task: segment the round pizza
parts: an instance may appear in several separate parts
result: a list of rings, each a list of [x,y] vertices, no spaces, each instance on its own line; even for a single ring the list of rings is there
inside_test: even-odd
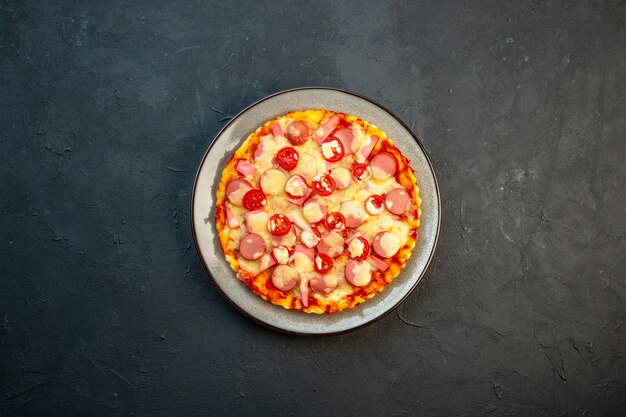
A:
[[[224,255],[240,280],[262,298],[282,307],[312,313],[333,313],[353,307],[383,290],[400,272],[408,260],[415,245],[420,215],[419,189],[408,160],[379,128],[353,116],[326,110],[307,110],[292,112],[269,121],[252,133],[235,152],[226,165],[217,191],[216,226]]]

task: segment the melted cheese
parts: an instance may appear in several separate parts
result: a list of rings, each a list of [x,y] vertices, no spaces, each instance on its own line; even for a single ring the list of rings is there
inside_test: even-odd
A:
[[[358,257],[363,255],[363,252],[365,248],[365,245],[361,239],[352,239],[348,247],[348,250],[352,258]]]

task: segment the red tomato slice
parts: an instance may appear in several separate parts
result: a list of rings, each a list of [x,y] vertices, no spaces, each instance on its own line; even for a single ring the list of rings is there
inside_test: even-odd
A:
[[[323,157],[330,162],[336,162],[341,160],[345,154],[345,150],[341,141],[333,136],[331,136],[324,140],[321,146],[322,154]]]
[[[294,148],[286,147],[279,150],[276,156],[276,160],[279,166],[284,169],[288,171],[292,170],[297,166],[299,158],[298,152]]]
[[[355,240],[359,240],[363,245],[363,250],[361,254],[360,255],[352,256],[352,254],[349,250],[348,251],[350,254],[351,258],[352,258],[359,261],[364,260],[368,257],[370,249],[370,245],[368,241],[365,237],[361,236],[358,236],[351,240],[350,244],[351,243]],[[351,245],[348,245],[348,250],[350,246]]]
[[[308,140],[310,136],[310,131],[309,126],[305,123],[301,121],[295,121],[286,126],[285,135],[291,144],[295,146],[304,144]]]
[[[259,189],[252,189],[247,191],[243,198],[242,203],[244,207],[249,210],[256,210],[261,208],[266,205],[266,196],[264,192]]]
[[[334,263],[332,258],[326,254],[320,253],[316,255],[314,262],[314,269],[318,272],[322,274],[326,274],[326,273],[330,272],[333,267]]]
[[[331,194],[335,191],[336,187],[336,183],[334,179],[330,176],[326,174],[321,174],[316,176],[313,180],[312,185],[313,190],[320,196],[327,196]]]
[[[385,201],[384,197],[380,195],[371,195],[366,199],[365,204],[365,208],[367,212],[371,215],[380,215],[384,211],[384,207]]]
[[[326,226],[329,231],[333,230],[338,231],[344,230],[346,226],[346,222],[345,218],[341,213],[337,212],[332,212],[327,214],[324,220]]]
[[[352,175],[355,179],[360,180],[366,180],[370,178],[371,176],[371,169],[368,164],[363,164],[355,162],[353,164],[351,169]]]
[[[282,236],[287,234],[291,229],[292,224],[289,218],[283,214],[278,213],[273,215],[272,215],[268,221],[267,226],[269,232],[273,235],[278,236]]]

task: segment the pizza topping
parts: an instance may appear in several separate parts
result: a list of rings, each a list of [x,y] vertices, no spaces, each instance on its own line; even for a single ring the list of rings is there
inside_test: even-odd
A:
[[[294,148],[290,147],[286,147],[279,150],[276,156],[276,161],[280,167],[288,171],[293,170],[297,166],[299,158],[299,154]]]
[[[241,224],[239,220],[234,214],[228,205],[225,205],[226,216],[229,227],[233,229],[238,228],[239,228]]]
[[[269,215],[262,209],[247,211],[244,214],[246,225],[248,232],[255,233],[263,233],[267,226],[266,227]]]
[[[255,173],[257,169],[252,165],[250,163],[243,159],[242,159],[237,162],[236,170],[247,178],[252,178]]]
[[[379,215],[383,213],[384,209],[385,200],[383,196],[379,195],[371,195],[366,199],[365,204],[365,208],[368,213],[372,215]]]
[[[317,197],[313,197],[308,200],[304,204],[302,208],[302,214],[307,221],[311,223],[315,223],[323,220],[326,214],[327,210],[327,203],[323,200]]]
[[[293,256],[294,267],[300,272],[305,273],[314,271],[314,250],[305,246],[301,244],[296,244]]]
[[[278,236],[282,236],[287,234],[291,230],[292,226],[291,222],[289,218],[283,214],[278,213],[271,216],[268,221],[267,224],[268,231],[273,235]]]
[[[372,170],[372,176],[374,179],[382,181],[392,177],[395,175],[397,168],[397,163],[396,158],[387,152],[379,152],[374,156],[370,162],[370,166]]]
[[[372,174],[372,171],[368,164],[363,163],[359,163],[355,162],[351,167],[352,175],[356,180],[362,181],[366,180],[370,178]]]
[[[281,170],[272,168],[273,169],[269,169],[261,174],[260,179],[260,188],[268,195],[279,195],[283,191],[285,183],[287,179],[286,175]]]
[[[247,181],[242,179],[234,179],[229,182],[226,187],[226,195],[229,201],[233,204],[237,206],[242,206],[242,200],[247,191],[248,191],[252,188],[251,184]]]
[[[347,168],[341,167],[336,167],[332,169],[330,176],[335,180],[336,186],[339,189],[348,189],[352,181],[350,169],[349,171]]]
[[[323,235],[321,241],[317,247],[318,253],[324,253],[334,258],[342,254],[344,249],[344,239],[342,235],[338,232],[333,231]]]
[[[386,197],[385,201],[385,205],[388,210],[392,213],[397,215],[401,215],[405,213],[409,206],[410,196],[404,188],[396,188],[389,192]]]
[[[292,254],[288,247],[282,245],[275,247],[272,251],[272,255],[275,260],[278,264],[285,265],[289,263],[292,259]]]
[[[312,192],[310,188],[307,188],[305,194],[301,197],[293,197],[289,196],[287,197],[287,201],[298,206],[303,206],[301,205],[305,202]]]
[[[359,287],[363,287],[367,285],[371,282],[372,274],[372,266],[367,262],[362,261],[350,260],[346,265],[344,271],[345,276],[347,281],[354,286]]]
[[[398,236],[394,233],[385,231],[379,233],[374,237],[373,246],[374,251],[380,256],[384,258],[388,258],[392,257],[397,254],[401,246],[401,242]]]
[[[309,294],[309,285],[308,280],[305,276],[301,275],[300,280],[300,287],[301,299],[302,305],[306,308],[309,304],[308,300]]]
[[[264,192],[259,189],[252,189],[247,191],[244,196],[242,202],[244,207],[248,210],[256,210],[261,208],[266,205],[266,196]]]
[[[326,274],[332,270],[334,263],[332,258],[324,253],[319,253],[315,258],[314,263],[314,267],[316,271],[322,274]]]
[[[338,115],[334,115],[323,125],[315,131],[314,135],[317,143],[321,145],[326,138],[333,132],[339,123],[340,119]]]
[[[321,148],[322,156],[327,160],[331,162],[336,162],[341,160],[345,154],[345,151],[341,141],[340,141],[334,137],[329,137],[322,143]]]
[[[386,262],[374,255],[370,255],[366,260],[373,266],[378,269],[384,272],[385,271],[389,268],[389,266]]]
[[[304,245],[309,248],[313,248],[319,245],[321,239],[321,235],[317,228],[313,227],[308,229],[303,230],[300,235],[300,239]]]
[[[284,137],[284,135],[281,127],[279,123],[278,122],[273,124],[270,127],[270,129],[272,133],[275,138],[280,137]]]
[[[250,260],[255,260],[260,258],[264,254],[266,249],[266,245],[264,239],[259,235],[255,233],[250,233],[242,237],[239,247],[239,251],[243,258]]]
[[[379,139],[377,135],[372,135],[368,144],[364,144],[359,150],[355,152],[355,160],[360,163],[364,163],[368,158]],[[354,149],[354,143],[353,146]]]
[[[327,196],[331,194],[335,191],[336,187],[336,183],[334,179],[330,176],[326,174],[320,174],[315,176],[312,182],[312,187],[315,192],[319,195],[323,196]]]
[[[299,198],[303,197],[307,194],[308,188],[307,184],[305,180],[302,176],[296,174],[291,176],[286,182],[284,188],[285,192],[287,193],[289,197],[295,198]]]
[[[292,226],[287,234],[281,236],[277,236],[270,234],[270,241],[274,247],[283,245],[281,246],[293,247],[296,243],[297,238],[297,234],[295,229],[296,228]]]
[[[345,154],[349,154],[352,153],[351,148],[353,137],[353,132],[351,128],[344,128],[338,130],[333,133],[333,136],[341,141]]]
[[[363,260],[367,258],[370,249],[370,245],[368,241],[364,236],[358,236],[352,239],[348,245],[348,250],[351,258],[358,260]]]
[[[259,268],[259,272],[261,272],[275,265],[276,265],[276,261],[272,255],[268,253],[265,253],[260,259]]]
[[[316,275],[309,280],[309,284],[312,290],[320,294],[328,294],[334,290],[337,287],[338,283],[337,277],[334,275]]]
[[[333,230],[340,231],[346,228],[346,219],[341,213],[337,212],[332,212],[327,214],[324,220],[326,226],[328,230]]]
[[[366,211],[362,202],[360,201],[352,200],[341,203],[340,213],[345,217],[345,225],[350,228],[357,228],[362,224],[368,219],[369,215]]]
[[[309,138],[310,132],[309,128],[307,124],[301,121],[295,121],[286,126],[286,137],[292,145],[296,146],[304,144]]]
[[[300,275],[297,270],[289,266],[285,265],[279,265],[274,268],[272,273],[271,280],[272,284],[278,289],[282,291],[289,291],[295,287],[298,282]]]

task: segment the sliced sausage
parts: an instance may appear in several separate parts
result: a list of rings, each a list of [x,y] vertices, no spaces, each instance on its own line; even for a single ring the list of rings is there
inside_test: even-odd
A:
[[[297,270],[289,266],[285,265],[279,265],[274,268],[272,273],[271,280],[273,285],[278,289],[282,291],[289,291],[295,287],[299,280],[300,276]]]
[[[331,172],[331,176],[335,180],[337,189],[345,189],[349,188],[352,182],[352,176],[350,170],[346,168],[342,167],[335,167]]]
[[[229,201],[233,204],[237,206],[242,206],[242,201],[245,194],[248,191],[252,188],[251,184],[247,181],[242,179],[234,179],[229,182],[226,186],[226,195]]]
[[[255,233],[250,233],[243,236],[240,242],[239,249],[241,255],[246,259],[251,260],[255,260],[260,258],[264,254],[266,249],[266,245],[264,239],[259,235]]]
[[[337,232],[332,231],[323,235],[321,240],[317,248],[320,253],[324,253],[334,258],[338,256],[343,252],[344,248],[344,239],[342,235]]]
[[[397,170],[397,161],[395,157],[387,152],[379,152],[372,158],[370,162],[370,166],[372,169],[372,177],[377,180],[385,180],[394,176]]]
[[[337,287],[338,283],[337,277],[334,275],[314,275],[309,281],[309,285],[314,292],[321,294],[328,294],[334,290]]]
[[[389,192],[386,196],[385,201],[385,205],[387,209],[392,213],[397,215],[401,215],[405,213],[409,206],[410,197],[407,191],[403,188],[396,188]]]
[[[373,248],[376,253],[380,256],[384,258],[388,258],[392,257],[397,254],[401,246],[401,242],[399,237],[394,233],[385,231],[379,233],[374,237],[373,244]]]
[[[322,199],[316,197],[312,197],[303,204],[302,210],[302,214],[307,221],[311,223],[315,223],[323,220],[327,212],[327,203]]]
[[[371,282],[372,276],[372,266],[368,262],[364,261],[360,261],[350,260],[346,265],[344,271],[345,276],[347,281],[354,286],[359,287],[363,287],[367,285]]]
[[[287,177],[281,170],[277,169],[269,169],[260,175],[260,188],[268,195],[277,195],[281,194],[284,188]]]

